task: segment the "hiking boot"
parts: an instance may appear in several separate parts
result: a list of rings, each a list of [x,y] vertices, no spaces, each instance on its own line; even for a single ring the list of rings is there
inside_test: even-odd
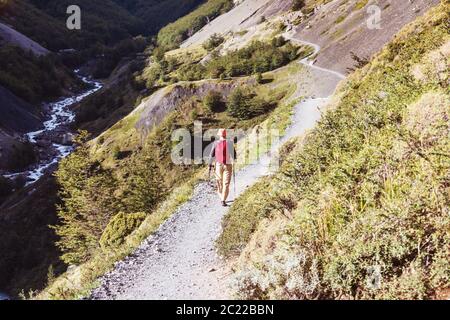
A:
[[[222,205],[223,207],[227,207],[228,206],[226,202],[224,201],[222,201]]]

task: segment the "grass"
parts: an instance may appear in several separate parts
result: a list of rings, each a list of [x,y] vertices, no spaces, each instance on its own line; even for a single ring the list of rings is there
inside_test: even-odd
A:
[[[90,291],[98,285],[97,279],[104,274],[112,269],[115,263],[133,252],[141,243],[145,239],[156,231],[162,223],[168,219],[176,210],[192,196],[194,187],[202,175],[198,175],[186,183],[175,189],[171,194],[156,210],[143,221],[139,228],[126,238],[126,242],[113,250],[100,252],[92,259],[88,262],[68,271],[57,279],[41,293],[34,298],[39,299],[54,299],[56,300],[79,299],[89,295]]]
[[[449,205],[447,177],[450,169],[448,132],[449,96],[447,84],[449,59],[445,57],[450,41],[446,25],[450,13],[448,5],[443,3],[426,15],[402,30],[389,45],[365,67],[355,72],[337,93],[334,102],[315,130],[303,140],[291,141],[283,156],[283,166],[275,176],[265,178],[250,188],[234,203],[223,222],[223,231],[217,244],[220,254],[238,259],[235,290],[238,297],[246,299],[314,299],[426,299],[436,297],[449,284],[448,255],[450,221],[446,209]]]
[[[168,25],[160,30],[157,38],[158,46],[169,50],[177,48],[183,41],[189,37],[190,32],[196,32],[202,28],[207,22],[207,18],[211,20],[231,9],[232,9],[233,5],[232,1],[228,0],[210,0],[205,3],[187,15]]]

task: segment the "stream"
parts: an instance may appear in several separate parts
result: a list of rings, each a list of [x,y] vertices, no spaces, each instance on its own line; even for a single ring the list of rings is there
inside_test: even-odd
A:
[[[91,88],[78,95],[70,97],[63,98],[55,102],[48,104],[49,115],[47,120],[43,123],[43,129],[25,134],[25,137],[32,143],[40,149],[39,162],[25,171],[17,173],[13,173],[4,175],[5,178],[14,178],[21,176],[26,177],[26,186],[34,183],[42,177],[50,167],[56,164],[62,159],[68,156],[73,150],[73,146],[70,140],[70,130],[69,126],[75,119],[75,114],[71,109],[71,107],[102,88],[102,83],[81,75],[79,70],[74,70],[75,74],[86,84]]]

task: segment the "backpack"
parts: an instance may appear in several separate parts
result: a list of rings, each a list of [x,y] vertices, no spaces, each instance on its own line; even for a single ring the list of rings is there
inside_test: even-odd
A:
[[[215,148],[215,156],[216,162],[218,162],[222,164],[231,164],[230,150],[228,150],[228,144],[229,144],[227,140],[222,140],[217,143],[217,144]]]

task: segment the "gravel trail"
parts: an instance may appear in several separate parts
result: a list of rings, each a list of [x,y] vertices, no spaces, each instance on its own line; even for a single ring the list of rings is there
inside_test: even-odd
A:
[[[122,261],[116,264],[115,269],[100,279],[101,285],[92,292],[90,299],[146,300],[165,299],[181,300],[179,299],[218,300],[232,298],[229,288],[229,278],[230,272],[225,264],[216,253],[215,242],[221,232],[221,222],[228,209],[220,206],[220,201],[211,184],[204,182],[196,186],[192,199],[181,206],[174,215],[165,222],[156,233],[143,242],[139,248],[131,255]],[[244,168],[236,173],[236,194],[232,187],[230,200],[232,201],[264,175],[270,174],[270,164],[279,146],[292,137],[300,135],[313,128],[321,116],[321,108],[325,106],[328,97],[307,98],[295,106],[292,124],[278,144],[274,145],[271,151],[259,161]],[[321,69],[334,75],[336,84],[342,77],[339,73]],[[309,61],[305,59],[299,62],[310,68],[317,68]],[[314,47],[319,50],[318,46]]]

